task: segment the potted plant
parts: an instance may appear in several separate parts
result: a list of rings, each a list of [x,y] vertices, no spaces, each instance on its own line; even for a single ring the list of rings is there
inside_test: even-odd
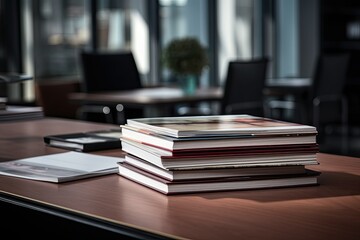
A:
[[[196,89],[197,84],[197,80],[201,74],[205,66],[207,66],[208,62],[206,50],[200,43],[196,38],[188,37],[187,38],[173,39],[165,48],[163,54],[163,61],[165,66],[180,80],[184,90],[185,94],[192,94]]]

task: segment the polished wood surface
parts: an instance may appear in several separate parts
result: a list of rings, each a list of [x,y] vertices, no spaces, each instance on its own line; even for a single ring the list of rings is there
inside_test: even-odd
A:
[[[203,239],[360,239],[360,159],[319,153],[318,157],[319,165],[310,168],[323,172],[319,178],[320,186],[259,190],[220,192],[166,196],[123,178],[116,174],[60,184],[47,183],[9,177],[0,176],[0,192],[31,200],[39,203],[101,219],[107,222],[120,226],[127,226],[138,229],[176,238]],[[45,146],[42,139],[43,135],[79,131],[98,130],[117,126],[56,119],[45,119],[23,122],[0,124],[0,161],[65,151],[60,149]],[[93,153],[121,157],[124,153],[120,149],[97,152]]]

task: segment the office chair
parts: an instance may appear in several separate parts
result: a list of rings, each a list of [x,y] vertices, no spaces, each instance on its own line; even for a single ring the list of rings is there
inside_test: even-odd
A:
[[[319,57],[315,73],[312,90],[310,94],[312,111],[312,123],[318,129],[320,142],[328,126],[341,125],[341,129],[345,142],[347,138],[348,118],[348,108],[347,99],[344,93],[344,89],[346,83],[349,60],[349,54],[324,54]]]
[[[349,61],[349,54],[338,54],[323,54],[318,57],[312,79],[312,84],[307,99],[300,100],[306,102],[300,103],[296,101],[272,100],[267,103],[270,110],[270,116],[272,116],[272,110],[281,109],[293,110],[298,115],[295,119],[295,121],[302,119],[303,123],[314,125],[318,130],[318,141],[321,142],[322,138],[325,134],[325,130],[330,126],[341,124],[343,136],[346,143],[348,115],[348,111],[347,100],[344,94],[344,89],[346,81],[347,70]],[[305,109],[299,109],[299,106],[306,106]]]
[[[263,99],[263,90],[266,78],[266,73],[268,62],[268,58],[261,58],[261,59],[229,61],[226,79],[224,83],[224,88],[223,97],[220,102],[220,109],[215,110],[207,108],[186,108],[186,111],[183,110],[180,115],[204,115],[223,114],[221,115],[230,114],[247,114],[259,116],[264,116],[266,111]]]
[[[142,87],[140,75],[134,58],[132,52],[101,52],[81,51],[81,58],[83,74],[82,91],[90,93],[93,92],[100,92],[137,89]],[[99,105],[87,104],[80,108],[79,117],[87,120],[102,121],[105,117],[105,122],[109,122],[117,124],[121,124],[125,122],[127,118],[141,117],[144,110],[136,108],[125,108],[119,103],[116,107]],[[103,117],[100,120],[93,117],[95,115]]]
[[[224,94],[221,102],[220,113],[223,114],[247,114],[259,116],[264,116],[264,112],[263,89],[265,84],[268,61],[266,57],[261,59],[257,59],[241,61],[239,60],[229,62],[226,80],[224,84]]]

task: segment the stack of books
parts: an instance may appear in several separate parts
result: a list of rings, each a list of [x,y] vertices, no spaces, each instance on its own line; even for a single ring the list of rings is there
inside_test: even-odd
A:
[[[121,139],[122,149],[126,154],[124,162],[119,163],[119,174],[136,182],[165,194],[252,189],[313,185],[318,184],[317,177],[320,173],[306,169],[306,165],[314,165],[318,164],[316,157],[318,146],[316,142],[317,131],[316,127],[248,115],[214,115],[212,116],[196,116],[128,119],[126,125],[121,125],[122,135]]]
[[[5,97],[0,97],[0,122],[12,121],[17,120],[21,120],[36,119],[44,117],[44,115],[42,107],[34,106],[16,106],[8,105],[7,102],[7,98]]]
[[[39,119],[44,117],[43,107],[33,106],[12,106],[6,105],[4,109],[0,109],[0,122],[5,122],[18,120],[22,120]]]
[[[0,97],[0,110],[5,110],[6,108],[6,106],[7,98],[3,97]]]

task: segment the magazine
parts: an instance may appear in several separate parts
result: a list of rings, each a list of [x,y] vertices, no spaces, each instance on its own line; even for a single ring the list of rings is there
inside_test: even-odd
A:
[[[235,148],[243,147],[266,146],[296,145],[303,144],[316,144],[316,134],[312,133],[302,133],[280,134],[259,134],[233,135],[233,134],[217,136],[213,135],[206,136],[183,137],[179,138],[175,137],[162,135],[148,130],[140,129],[126,125],[122,125],[122,140],[127,139],[170,151],[195,151],[204,149]]]
[[[305,165],[286,165],[282,166],[260,167],[246,167],[235,165],[213,167],[199,168],[181,168],[170,170],[165,169],[157,166],[150,163],[149,162],[128,154],[125,157],[124,163],[128,164],[163,178],[172,181],[192,179],[207,179],[231,177],[243,176],[241,177],[250,176],[281,175],[300,174],[305,173]]]
[[[304,174],[278,175],[256,176],[247,176],[227,177],[210,179],[201,179],[187,180],[171,181],[145,171],[139,168],[130,165],[125,162],[120,164],[119,165],[119,175],[120,175],[142,185],[167,195],[174,194],[204,192],[223,191],[238,190],[261,189],[272,188],[287,187],[304,186],[317,185],[319,172],[308,170],[308,168]]]
[[[201,136],[206,137],[212,136],[249,135],[263,134],[261,135],[278,134],[305,133],[317,134],[317,129],[313,126],[287,122],[273,119],[243,114],[241,115],[221,115],[199,116],[168,117],[148,118],[127,119],[127,126],[134,127],[146,131],[152,131],[156,133],[178,138],[185,137],[197,137]]]
[[[302,165],[317,164],[316,158],[317,148],[308,146],[306,147],[286,148],[270,149],[260,148],[232,150],[224,151],[219,151],[189,152],[175,155],[168,151],[126,140],[122,141],[122,150],[132,155],[145,160],[153,164],[166,169],[181,168],[207,167],[223,165],[238,165],[267,166],[276,164],[277,165]]]
[[[0,163],[0,175],[3,175],[28,179],[42,181],[53,182],[57,183],[71,181],[86,178],[110,174],[118,172],[118,163],[123,161],[123,159],[118,157],[112,157],[71,151],[63,153],[45,155],[9,161],[3,162]]]

